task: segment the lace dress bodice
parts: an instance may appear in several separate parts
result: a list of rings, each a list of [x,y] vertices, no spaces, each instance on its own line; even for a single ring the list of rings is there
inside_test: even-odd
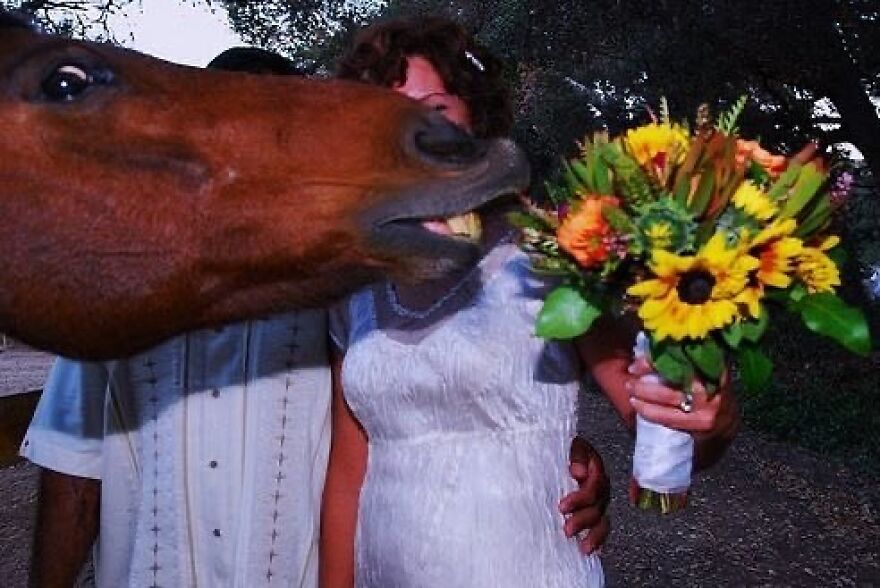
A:
[[[345,351],[342,375],[345,398],[369,437],[368,469],[361,493],[356,548],[356,585],[376,588],[601,586],[603,576],[597,557],[580,555],[575,541],[565,538],[557,502],[575,486],[568,473],[568,450],[575,431],[579,370],[572,346],[542,340],[533,335],[534,322],[547,286],[530,272],[527,258],[510,243],[495,247],[442,305],[425,314],[401,312],[392,290],[382,285],[357,293],[333,319],[335,339]]]

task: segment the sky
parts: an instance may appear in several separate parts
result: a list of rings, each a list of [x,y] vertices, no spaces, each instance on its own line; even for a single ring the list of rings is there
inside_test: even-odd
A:
[[[228,23],[225,11],[217,6],[213,11],[202,2],[186,2],[179,0],[143,0],[134,3],[122,13],[112,16],[109,25],[118,41],[127,47],[173,62],[196,66],[204,66],[216,55],[229,47],[243,44],[242,40],[234,33]]]

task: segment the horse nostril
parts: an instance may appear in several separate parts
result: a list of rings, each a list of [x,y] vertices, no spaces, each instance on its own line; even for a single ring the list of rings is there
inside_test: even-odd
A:
[[[420,153],[445,162],[457,164],[466,164],[477,160],[485,154],[485,148],[482,143],[474,138],[459,127],[450,123],[432,125],[428,128],[418,131],[415,135],[415,144]]]

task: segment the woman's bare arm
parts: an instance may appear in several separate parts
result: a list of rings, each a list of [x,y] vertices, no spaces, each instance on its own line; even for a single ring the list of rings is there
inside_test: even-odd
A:
[[[342,357],[335,353],[330,363],[333,374],[332,434],[328,472],[324,490],[321,519],[320,585],[324,588],[350,588],[354,583],[354,540],[357,523],[359,495],[366,469],[367,455],[367,436],[343,398],[340,376]]]

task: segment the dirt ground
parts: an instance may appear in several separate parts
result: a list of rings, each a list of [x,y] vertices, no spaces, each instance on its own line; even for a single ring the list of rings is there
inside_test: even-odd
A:
[[[15,394],[42,387],[54,357],[50,354],[38,352],[19,346],[13,346],[0,351],[0,397]]]
[[[599,397],[590,396],[584,405],[590,437],[601,452],[612,475],[614,494],[611,506],[613,533],[604,551],[608,586],[695,587],[707,586],[880,587],[880,489],[876,480],[791,446],[770,442],[753,432],[744,429],[722,463],[696,479],[690,504],[684,513],[663,517],[635,510],[625,501],[632,443],[610,410]],[[36,495],[36,473],[34,467],[22,463],[0,471],[0,584],[10,588],[25,587]],[[44,367],[24,366],[21,371],[35,374],[46,368],[45,358],[36,358]]]

